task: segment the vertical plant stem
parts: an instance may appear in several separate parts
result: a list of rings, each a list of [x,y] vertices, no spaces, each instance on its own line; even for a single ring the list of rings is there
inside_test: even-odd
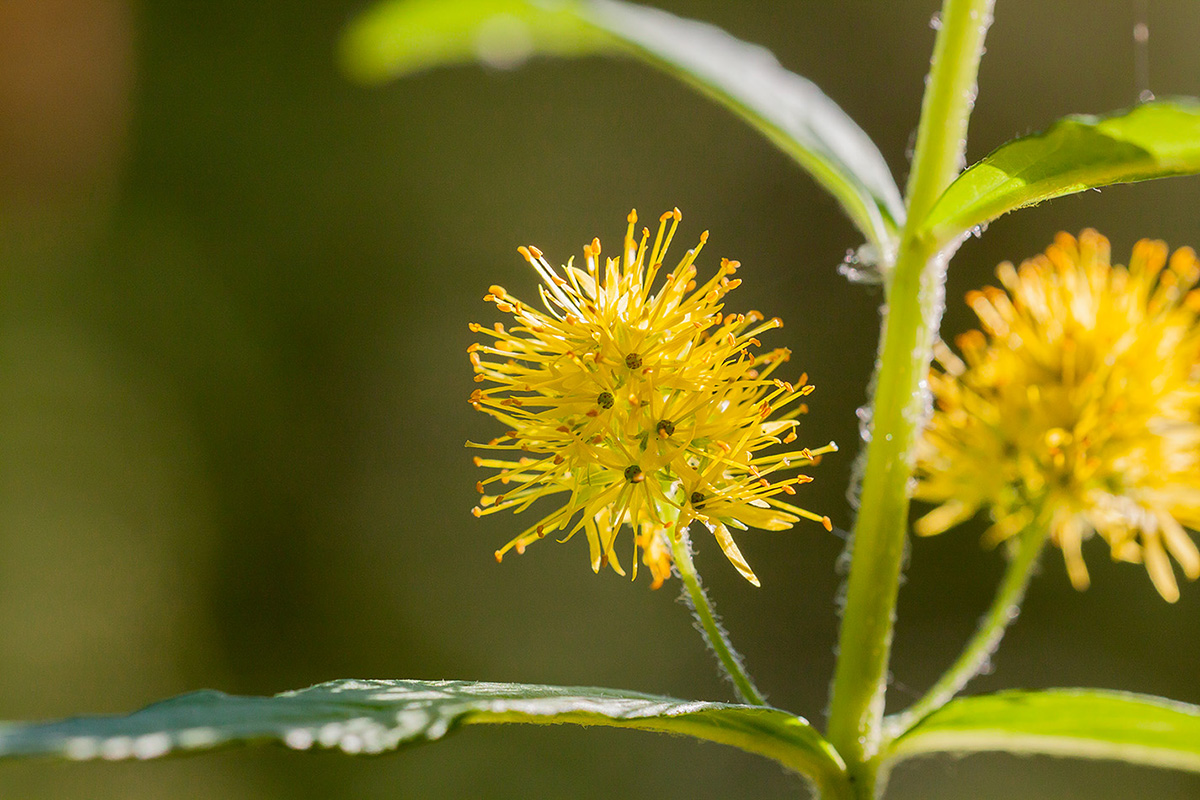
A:
[[[1045,526],[1038,521],[1026,528],[1015,541],[1015,550],[990,608],[980,621],[978,628],[959,657],[926,694],[908,709],[887,721],[887,735],[889,739],[899,736],[949,701],[973,678],[983,671],[999,644],[1007,628],[1016,617],[1046,539]]]
[[[908,493],[914,449],[926,415],[927,396],[924,383],[931,359],[931,341],[940,323],[945,257],[922,231],[924,218],[939,195],[960,171],[964,155],[967,124],[974,101],[978,66],[994,0],[944,0],[919,127],[907,197],[908,213],[895,266],[889,280],[872,416],[873,423],[862,487],[861,502],[851,545],[853,550],[830,706],[829,738],[846,761],[862,798],[874,795],[872,758],[879,746],[896,599],[907,533]]]
[[[724,672],[731,681],[740,700],[750,705],[767,705],[766,701],[756,687],[745,669],[741,656],[737,653],[716,617],[714,609],[702,587],[692,559],[689,534],[684,529],[677,538],[669,533],[665,534],[671,543],[673,560],[685,589],[684,593],[705,639],[716,656]]]

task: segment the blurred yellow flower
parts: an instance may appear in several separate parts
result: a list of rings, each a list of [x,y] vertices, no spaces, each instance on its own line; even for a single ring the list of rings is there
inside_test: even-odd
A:
[[[585,267],[552,268],[536,247],[519,248],[542,279],[540,312],[493,285],[485,298],[515,319],[511,327],[471,324],[471,330],[490,338],[469,348],[477,382],[494,384],[471,394],[471,405],[503,422],[509,430],[491,442],[467,446],[505,452],[504,457],[476,458],[476,464],[499,471],[476,485],[482,496],[474,512],[477,516],[507,509],[520,513],[542,498],[556,496],[560,504],[495,553],[497,558],[560,530],[564,542],[583,529],[589,542],[593,571],[606,564],[625,575],[613,547],[622,525],[634,530],[632,570],[636,578],[639,553],[650,568],[656,589],[671,573],[670,537],[698,519],[712,532],[731,563],[752,583],[759,584],[729,532],[729,528],[787,529],[803,516],[831,527],[829,520],[781,500],[811,478],[794,472],[836,448],[772,450],[772,446],[796,441],[796,417],[808,410],[801,400],[813,390],[804,375],[794,384],[772,376],[790,355],[784,348],[757,355],[758,336],[782,324],[755,312],[722,314],[725,295],[739,285],[738,262],[723,260],[716,274],[697,288],[695,262],[708,234],[668,273],[662,266],[681,217],[678,209],[663,215],[652,245],[648,228],[635,238],[636,213],[631,211],[621,255],[602,262],[599,239],[584,247]]]
[[[940,505],[915,523],[919,535],[937,534],[987,508],[994,523],[984,538],[993,545],[1033,525],[1041,526],[1063,553],[1071,582],[1080,590],[1090,582],[1081,551],[1082,541],[1097,532],[1109,544],[1113,559],[1144,563],[1159,594],[1173,603],[1180,595],[1169,554],[1191,580],[1200,576],[1200,553],[1184,528],[1200,528],[1200,333],[1198,329],[1200,263],[1189,247],[1170,255],[1164,242],[1142,240],[1135,245],[1128,269],[1110,264],[1110,242],[1093,230],[1085,230],[1078,239],[1061,232],[1052,246],[1017,269],[1005,262],[996,271],[1003,289],[989,287],[966,297],[984,329],[966,332],[956,340],[962,359],[939,343],[930,382],[936,406],[918,453],[916,497]]]

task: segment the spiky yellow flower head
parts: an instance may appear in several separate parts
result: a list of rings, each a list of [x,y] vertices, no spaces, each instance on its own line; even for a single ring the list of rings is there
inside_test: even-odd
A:
[[[781,500],[811,478],[794,472],[836,448],[772,448],[796,441],[797,416],[808,410],[801,400],[813,390],[803,375],[793,384],[773,376],[790,355],[784,348],[756,355],[759,335],[782,324],[755,312],[722,314],[725,295],[738,286],[738,262],[723,260],[715,275],[697,288],[695,260],[707,239],[707,231],[671,272],[664,272],[664,259],[681,217],[678,209],[663,215],[652,245],[648,228],[635,238],[636,212],[630,212],[622,253],[602,263],[599,239],[584,247],[585,267],[552,268],[536,247],[519,248],[544,282],[539,289],[544,310],[536,310],[493,285],[485,298],[515,319],[511,327],[470,325],[490,341],[469,347],[477,382],[493,384],[472,393],[470,404],[503,422],[510,430],[488,443],[468,446],[510,453],[504,458],[476,458],[477,465],[499,471],[476,485],[482,495],[476,516],[503,510],[524,511],[541,498],[557,497],[559,505],[496,552],[496,558],[559,531],[563,542],[585,530],[594,572],[606,564],[625,575],[613,547],[623,525],[633,529],[633,577],[641,554],[658,588],[671,572],[670,534],[678,536],[695,519],[711,530],[730,562],[753,584],[759,583],[730,535],[729,528],[789,529],[801,516],[831,526],[829,520]]]
[[[1200,576],[1200,553],[1184,528],[1200,528],[1200,335],[1197,329],[1199,263],[1191,248],[1178,249],[1169,259],[1165,243],[1146,240],[1136,243],[1128,268],[1110,265],[1110,243],[1095,231],[1085,230],[1078,239],[1062,232],[1047,251],[1015,268],[1007,262],[996,270],[1003,289],[989,287],[966,298],[983,325],[957,338],[961,360],[942,344],[936,352],[939,367],[930,376],[936,407],[919,451],[917,497],[940,505],[916,523],[918,534],[937,534],[988,507],[994,524],[984,537],[994,544],[1036,524],[1062,549],[1070,579],[1079,590],[1090,582],[1081,552],[1082,541],[1097,533],[1108,543],[1115,560],[1144,563],[1159,594],[1172,603],[1180,596],[1168,552],[1191,580]]]

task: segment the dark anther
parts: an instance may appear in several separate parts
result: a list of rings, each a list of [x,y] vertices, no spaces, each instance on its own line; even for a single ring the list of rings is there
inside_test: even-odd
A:
[[[637,369],[641,367],[643,363],[642,357],[636,353],[630,353],[625,358],[626,365],[631,369]]]
[[[675,431],[675,424],[669,420],[660,420],[657,424],[656,428],[659,435],[665,438],[673,435]]]
[[[627,481],[634,482],[638,480],[642,475],[641,467],[635,464],[627,467],[624,471],[624,476]]]
[[[691,505],[697,509],[706,499],[704,494],[698,491],[692,493],[690,497]]]
[[[614,403],[614,398],[611,392],[604,391],[599,394],[597,400],[597,404],[601,407],[607,409],[612,407]]]

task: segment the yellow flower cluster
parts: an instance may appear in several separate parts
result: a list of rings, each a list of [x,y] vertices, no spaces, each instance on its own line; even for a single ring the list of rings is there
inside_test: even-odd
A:
[[[990,287],[966,297],[984,329],[970,331],[956,339],[961,359],[942,344],[936,352],[938,366],[929,377],[936,407],[919,451],[916,497],[939,505],[916,523],[918,534],[938,534],[987,507],[994,523],[984,538],[994,544],[1035,524],[1063,551],[1069,576],[1078,590],[1090,582],[1081,551],[1082,541],[1097,533],[1109,544],[1114,560],[1144,563],[1159,594],[1172,603],[1180,596],[1170,555],[1190,580],[1200,576],[1200,552],[1184,528],[1200,529],[1200,331],[1198,327],[1200,264],[1191,248],[1179,249],[1170,258],[1163,242],[1144,240],[1135,244],[1128,268],[1111,265],[1109,241],[1088,229],[1077,239],[1063,232],[1046,252],[1016,267],[1006,262],[996,270],[1003,289]]]
[[[790,355],[784,348],[755,355],[759,335],[782,324],[757,313],[723,313],[724,296],[739,285],[738,262],[723,260],[715,275],[698,287],[694,262],[707,240],[707,232],[672,270],[664,272],[664,259],[681,217],[678,209],[663,215],[652,245],[648,228],[635,238],[636,213],[631,211],[621,254],[602,263],[599,239],[584,248],[585,266],[553,269],[536,247],[519,248],[544,282],[539,288],[543,310],[534,309],[494,285],[485,298],[514,319],[510,327],[470,325],[489,340],[469,347],[476,382],[492,384],[471,394],[471,405],[503,422],[509,431],[490,442],[468,446],[505,452],[505,457],[475,459],[477,465],[499,471],[476,485],[482,496],[474,512],[477,516],[507,509],[520,513],[542,498],[557,497],[560,504],[496,552],[496,558],[559,531],[564,541],[585,530],[594,572],[606,564],[624,576],[613,546],[622,525],[633,529],[633,578],[641,555],[658,588],[671,572],[671,534],[678,536],[695,519],[710,529],[730,562],[752,583],[759,584],[731,536],[729,528],[789,529],[802,516],[831,527],[829,520],[780,499],[811,479],[795,472],[836,447],[783,449],[772,447],[796,441],[797,416],[808,410],[801,400],[813,390],[804,376],[792,384],[773,376]]]

